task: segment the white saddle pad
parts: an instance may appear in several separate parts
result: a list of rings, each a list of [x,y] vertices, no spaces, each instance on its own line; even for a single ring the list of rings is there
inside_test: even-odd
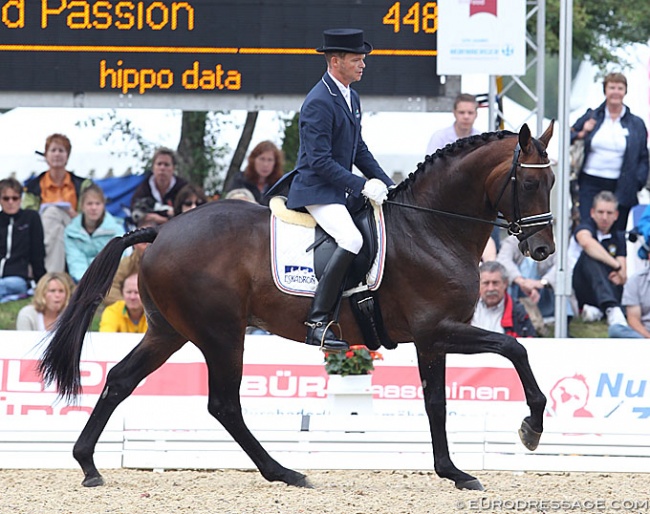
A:
[[[298,224],[282,220],[279,216],[283,216],[282,209],[286,209],[283,202],[281,206],[271,204],[272,213],[270,220],[270,242],[271,264],[273,278],[276,286],[284,293],[301,296],[314,296],[318,282],[314,269],[314,250],[305,251],[315,241],[315,228],[304,222],[304,218]],[[343,295],[349,295],[357,291],[378,289],[383,275],[385,259],[386,239],[384,219],[381,208],[375,207],[374,211],[378,237],[378,251],[371,268],[366,278],[367,284],[346,291]]]

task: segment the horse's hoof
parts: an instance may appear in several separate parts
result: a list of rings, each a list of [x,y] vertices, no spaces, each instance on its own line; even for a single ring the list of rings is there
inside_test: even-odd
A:
[[[518,432],[522,443],[528,450],[533,451],[537,448],[541,437],[541,432],[537,432],[532,429],[526,420],[524,420]]]
[[[295,481],[288,485],[293,485],[297,487],[310,488],[310,489],[314,488],[313,484],[310,482],[306,475],[301,474],[297,473],[298,477]]]
[[[103,478],[101,475],[97,475],[92,477],[87,477],[81,484],[85,487],[92,487],[103,486],[105,483]]]
[[[484,491],[484,488],[478,479],[474,478],[474,479],[463,481],[459,481],[455,482],[455,488],[462,490],[471,490]]]

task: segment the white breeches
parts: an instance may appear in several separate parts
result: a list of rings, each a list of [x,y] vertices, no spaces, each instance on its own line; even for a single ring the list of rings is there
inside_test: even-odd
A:
[[[362,235],[354,223],[350,214],[345,205],[339,204],[325,204],[321,205],[309,205],[305,207],[309,213],[313,216],[316,221],[328,234],[332,236],[338,246],[354,254],[358,254],[362,247],[363,243]]]

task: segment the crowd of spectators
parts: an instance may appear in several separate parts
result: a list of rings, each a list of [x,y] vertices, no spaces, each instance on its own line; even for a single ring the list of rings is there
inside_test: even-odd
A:
[[[152,158],[152,166],[132,195],[129,214],[125,220],[112,215],[108,209],[108,201],[102,188],[90,179],[76,175],[66,168],[73,145],[66,135],[56,133],[47,137],[43,154],[49,169],[22,184],[14,178],[0,179],[0,303],[32,297],[32,301],[18,312],[16,324],[18,330],[50,330],[69,302],[74,289],[94,259],[112,238],[123,235],[129,229],[156,226],[208,202],[209,198],[200,186],[189,182],[176,174],[176,153],[165,146],[157,149]],[[123,256],[110,290],[101,307],[100,331],[145,333],[147,325],[138,289],[138,274],[142,257],[148,244],[136,245]],[[247,201],[263,201],[263,192],[281,176],[283,159],[281,151],[270,141],[258,144],[249,156],[247,169],[234,180],[249,197]]]
[[[73,289],[92,261],[110,239],[123,234],[127,229],[155,226],[210,201],[202,188],[176,175],[176,152],[162,146],[153,153],[151,169],[132,195],[130,225],[110,214],[104,193],[99,185],[66,169],[73,145],[63,133],[47,136],[43,153],[48,169],[22,184],[11,177],[0,181],[0,303],[34,295],[32,303],[22,309],[18,317],[17,329],[42,330],[50,328],[69,301]],[[567,315],[580,315],[585,322],[606,318],[610,337],[641,338],[650,337],[650,272],[647,267],[627,279],[625,227],[631,207],[637,203],[637,193],[646,183],[648,172],[647,130],[643,121],[632,114],[624,102],[628,82],[622,73],[609,73],[603,81],[604,102],[595,109],[589,109],[571,126],[571,141],[584,140],[585,157],[577,178],[579,219],[569,242],[569,271],[573,292]],[[513,321],[526,318],[522,335],[545,334],[547,322],[554,320],[556,266],[555,255],[540,263],[521,254],[515,236],[503,237],[493,232],[482,258],[480,295],[473,324],[515,334],[495,312]],[[147,244],[140,244],[122,258],[111,289],[103,303],[102,331],[145,332],[146,324],[136,282],[140,265]],[[284,155],[272,141],[261,141],[249,153],[244,170],[226,183],[223,198],[268,205],[265,192],[283,176]],[[479,102],[471,95],[461,93],[454,102],[454,124],[433,134],[426,151],[432,153],[456,140],[480,133],[474,126]],[[643,217],[648,229],[639,231],[646,241],[640,252],[650,247],[650,206]]]

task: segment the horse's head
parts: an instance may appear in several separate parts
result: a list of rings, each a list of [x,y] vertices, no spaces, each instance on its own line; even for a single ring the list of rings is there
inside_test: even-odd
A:
[[[523,125],[518,135],[518,141],[513,154],[510,168],[505,174],[501,171],[502,179],[493,181],[492,199],[496,198],[494,205],[505,217],[509,223],[509,233],[516,235],[520,241],[519,247],[522,252],[536,260],[544,260],[555,251],[552,227],[552,216],[550,210],[550,193],[555,180],[546,151],[549,141],[553,135],[553,120],[542,136],[537,140],[533,138],[527,125]]]

